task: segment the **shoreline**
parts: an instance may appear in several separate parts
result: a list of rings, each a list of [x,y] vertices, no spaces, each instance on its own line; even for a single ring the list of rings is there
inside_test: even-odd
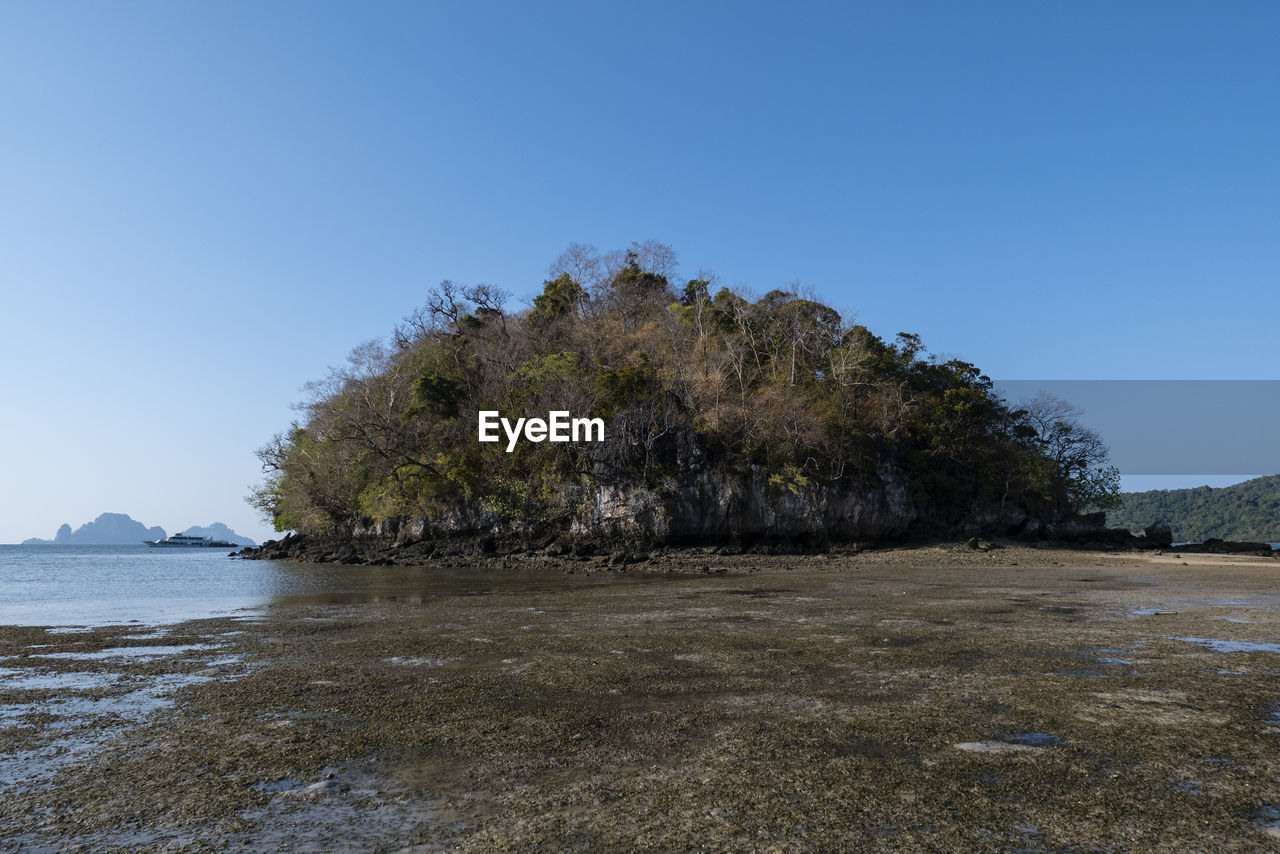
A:
[[[698,844],[712,850],[812,847],[873,849],[1009,847],[1252,848],[1278,832],[1273,782],[1280,773],[1280,709],[1274,688],[1280,585],[1273,559],[1246,556],[1138,555],[1008,546],[990,551],[924,546],[828,555],[705,555],[668,574],[660,561],[581,579],[581,561],[512,560],[514,582],[407,588],[394,595],[294,597],[253,618],[202,619],[154,631],[134,625],[56,634],[37,627],[0,627],[0,671],[51,677],[53,688],[0,691],[0,703],[32,703],[29,714],[5,718],[0,757],[63,748],[95,731],[108,734],[34,785],[1,781],[0,818],[11,844],[102,848],[251,846],[300,850],[388,849],[439,850],[670,848]],[[153,686],[161,703],[130,719],[126,699]],[[178,652],[120,659],[103,650],[177,648]],[[1237,643],[1239,651],[1220,651],[1208,642]]]
[[[844,557],[874,552],[885,553],[931,549],[993,551],[1004,547],[1081,552],[1121,552],[1135,555],[1166,552],[1196,554],[1280,556],[1270,543],[1208,540],[1202,543],[1174,543],[1121,529],[1082,528],[1054,538],[1001,536],[976,533],[960,537],[887,540],[833,541],[791,537],[753,537],[670,542],[639,539],[481,533],[461,534],[422,540],[386,534],[364,534],[349,536],[289,533],[285,537],[231,553],[235,557],[252,560],[277,560],[363,566],[415,566],[446,562],[466,561],[501,568],[511,561],[544,560],[575,562],[596,568],[667,562],[678,564],[708,556],[785,556]]]

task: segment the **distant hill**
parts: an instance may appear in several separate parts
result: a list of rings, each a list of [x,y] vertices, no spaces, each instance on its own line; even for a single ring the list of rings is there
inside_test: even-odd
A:
[[[1172,526],[1175,541],[1199,542],[1209,538],[1266,542],[1280,542],[1280,474],[1253,479],[1227,487],[1214,488],[1205,486],[1187,489],[1123,493],[1121,506],[1108,512],[1108,525],[1138,530],[1161,518]]]
[[[31,538],[23,541],[22,545],[139,545],[148,540],[166,539],[167,533],[161,526],[148,527],[125,514],[115,513],[104,513],[91,522],[85,523],[73,531],[69,524],[63,524],[52,539]],[[257,546],[256,542],[246,537],[240,536],[222,522],[214,522],[207,526],[194,526],[184,532],[196,536],[209,536],[246,546]]]
[[[256,547],[258,543],[251,539],[237,534],[223,523],[215,522],[207,526],[194,526],[187,529],[182,533],[193,536],[210,537],[235,543],[239,545]]]
[[[149,528],[126,514],[116,513],[103,513],[93,521],[83,524],[73,532],[69,524],[63,524],[58,530],[53,540],[44,540],[36,538],[23,541],[23,545],[51,544],[66,545],[115,545],[140,544],[145,540],[164,539],[167,535],[164,529],[158,526]]]

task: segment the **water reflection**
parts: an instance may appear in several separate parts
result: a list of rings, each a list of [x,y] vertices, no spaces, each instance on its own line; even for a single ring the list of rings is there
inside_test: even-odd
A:
[[[442,596],[482,596],[505,591],[563,590],[595,585],[647,583],[652,577],[610,574],[566,574],[559,568],[523,565],[513,568],[439,564],[428,567],[374,567],[239,560],[218,551],[160,551],[141,546],[0,546],[0,587],[6,594],[0,605],[0,625],[89,626],[130,623],[152,626],[217,616],[253,617],[267,607],[374,602],[420,604]]]
[[[661,580],[661,576],[598,573],[569,575],[554,567],[521,566],[517,568],[498,568],[472,565],[440,564],[424,567],[356,566],[278,562],[263,562],[276,574],[277,590],[270,603],[272,607],[330,604],[389,603],[419,605],[448,596],[475,597],[507,592],[554,592],[592,587],[653,583]]]

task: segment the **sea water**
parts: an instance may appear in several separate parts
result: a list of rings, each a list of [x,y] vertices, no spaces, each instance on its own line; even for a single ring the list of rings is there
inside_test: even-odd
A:
[[[71,627],[135,623],[161,626],[192,619],[259,613],[268,606],[397,601],[411,605],[441,595],[482,595],[496,591],[550,589],[643,581],[643,576],[620,580],[602,573],[600,577],[572,576],[533,567],[496,572],[490,568],[434,564],[430,567],[385,567],[242,560],[216,548],[153,549],[141,544],[133,546],[0,545],[0,625],[29,625]]]
[[[0,545],[0,625],[97,626],[134,622],[153,626],[188,620],[254,612],[273,604],[395,600],[407,601],[460,592],[481,593],[512,588],[529,589],[599,584],[602,579],[516,571],[496,573],[491,570],[456,567],[380,567],[317,565],[236,559],[221,549],[151,549],[142,544],[131,546]]]
[[[229,558],[230,548],[154,549],[140,544],[133,546],[0,545],[0,625],[94,626],[130,622],[161,624],[226,614],[261,606],[289,585],[269,563]]]

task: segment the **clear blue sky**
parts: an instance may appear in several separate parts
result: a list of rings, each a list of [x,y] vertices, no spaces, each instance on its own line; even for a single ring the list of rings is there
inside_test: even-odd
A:
[[[916,330],[934,352],[965,357],[999,378],[1276,379],[1280,342],[1280,5],[1270,2],[643,3],[4,2],[0,2],[0,479],[0,542],[12,542],[114,510],[171,530],[219,519],[258,539],[269,533],[241,499],[258,474],[253,450],[289,423],[301,389],[363,340],[383,335],[440,279],[498,284],[527,299],[538,290],[548,263],[573,240],[611,249],[651,237],[676,247],[685,273],[711,267],[727,282],[762,290],[801,282],[885,336]]]

